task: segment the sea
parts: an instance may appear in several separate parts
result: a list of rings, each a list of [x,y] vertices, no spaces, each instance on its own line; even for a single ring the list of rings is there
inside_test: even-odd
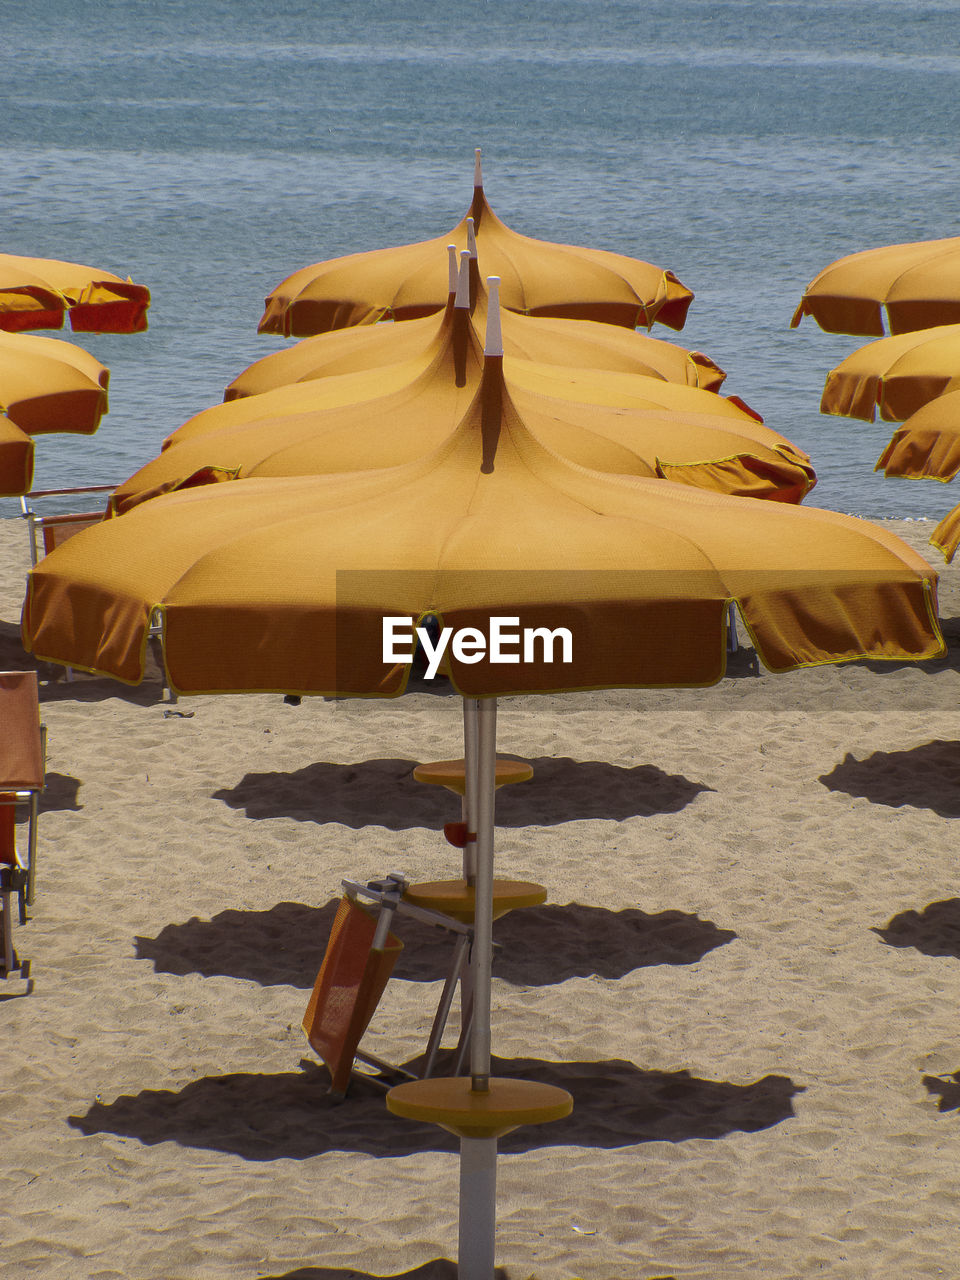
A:
[[[36,488],[119,482],[158,452],[163,438],[195,413],[221,400],[224,388],[246,365],[285,344],[256,332],[266,294],[295,269],[326,258],[443,235],[462,218],[472,195],[474,147],[482,148],[486,195],[501,219],[529,236],[614,250],[672,269],[696,295],[682,333],[654,326],[655,335],[707,353],[728,372],[724,392],[740,395],[773,427],[809,452],[820,480],[806,503],[872,518],[937,519],[960,501],[960,490],[937,482],[886,479],[873,467],[894,426],[820,415],[819,401],[826,372],[867,339],[825,334],[808,317],[796,331],[788,325],[805,286],[821,268],[845,254],[880,245],[960,234],[960,3],[954,0],[394,0],[49,0],[35,6],[0,0],[0,251],[83,262],[133,277],[153,291],[148,332],[129,336],[53,334],[82,344],[111,369],[110,412],[93,438],[47,437],[37,442]],[[17,514],[16,500],[6,499],[0,515]]]

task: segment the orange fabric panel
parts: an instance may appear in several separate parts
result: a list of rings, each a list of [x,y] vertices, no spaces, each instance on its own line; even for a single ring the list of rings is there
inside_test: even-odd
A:
[[[44,781],[37,681],[36,673],[32,671],[19,672],[0,672],[0,785],[4,790],[41,789]]]
[[[347,1087],[355,1053],[377,1006],[403,945],[393,934],[388,934],[384,950],[374,952],[371,948],[377,925],[376,917],[345,896],[339,904],[324,957],[303,1020],[303,1028],[312,1047],[330,1069],[332,1090],[343,1093]]]

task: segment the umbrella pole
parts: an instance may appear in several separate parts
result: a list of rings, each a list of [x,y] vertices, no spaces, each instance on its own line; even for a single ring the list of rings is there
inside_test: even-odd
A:
[[[473,953],[474,999],[474,1019],[471,1040],[470,1071],[473,1091],[486,1092],[489,1087],[490,1061],[490,997],[492,958],[493,874],[495,808],[496,730],[497,703],[495,698],[483,699],[478,708],[477,808],[475,931]]]
[[[464,776],[464,789],[461,815],[468,837],[462,851],[462,877],[467,886],[476,886],[476,843],[478,779],[477,773],[478,751],[478,717],[479,701],[474,698],[463,698]],[[461,1038],[458,1050],[458,1072],[467,1049],[473,1011],[474,974],[472,954],[461,970],[460,985]]]
[[[476,780],[476,869],[475,930],[472,963],[473,993],[473,1022],[470,1046],[471,1091],[489,1093],[490,1061],[490,996],[492,957],[492,920],[496,747],[496,699],[490,698],[475,704],[477,725]],[[461,1136],[460,1163],[459,1274],[461,1280],[493,1280],[495,1264],[497,1138]],[[468,739],[467,725],[471,716],[465,699],[465,745]],[[471,777],[467,755],[468,789]]]
[[[463,709],[465,783],[462,804],[462,820],[466,826],[468,839],[463,849],[463,878],[469,884],[474,884],[476,877],[476,840],[470,837],[471,833],[476,833],[478,781],[477,774],[477,744],[479,700],[471,698],[463,698]]]
[[[458,1266],[458,1280],[493,1280],[495,1272],[495,1219],[497,1138],[473,1138],[460,1136],[460,1190]]]

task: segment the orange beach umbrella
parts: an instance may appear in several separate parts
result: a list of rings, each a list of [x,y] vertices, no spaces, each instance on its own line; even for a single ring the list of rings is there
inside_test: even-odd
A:
[[[675,329],[682,328],[693,295],[672,272],[614,252],[540,241],[513,231],[496,216],[485,198],[477,151],[473,200],[466,216],[446,235],[404,246],[359,253],[306,266],[283,281],[267,298],[259,332],[304,336],[384,319],[414,319],[443,309],[448,295],[448,279],[442,253],[452,240],[460,250],[467,248],[467,216],[474,220],[478,252],[484,275],[497,274],[502,280],[501,305],[523,314],[597,320],[632,328],[657,321]]]
[[[169,494],[79,534],[46,557],[30,575],[23,616],[23,642],[37,657],[104,672],[132,683],[141,680],[150,619],[159,615],[168,680],[181,693],[269,691],[297,694],[392,696],[404,692],[412,654],[386,647],[387,621],[409,630],[433,614],[453,641],[448,675],[467,700],[480,699],[477,755],[474,1014],[469,1077],[443,1083],[443,1111],[510,1113],[515,1083],[490,1077],[496,695],[590,688],[710,684],[724,674],[727,604],[736,601],[763,661],[774,670],[858,658],[917,659],[941,653],[934,570],[895,536],[852,518],[816,509],[756,503],[656,481],[600,473],[566,462],[527,430],[506,382],[494,324],[477,390],[455,431],[433,453],[392,469],[345,475],[249,481]],[[461,1276],[491,1277],[494,1260],[496,1128],[461,1131]],[[543,642],[496,661],[496,618]],[[413,1085],[387,1101],[400,1114],[425,1114],[422,1096]],[[565,635],[556,662],[547,659],[547,638]]]
[[[706,355],[639,332],[596,322],[529,317],[507,312],[502,317],[505,349],[509,354],[543,363],[640,373],[667,381],[711,391],[720,389],[726,374]],[[374,368],[403,361],[430,347],[436,333],[437,315],[420,319],[331,331],[305,338],[288,348],[259,359],[237,376],[225,390],[225,401],[263,393],[285,385]]]
[[[724,604],[736,599],[765,662],[773,669],[852,657],[930,656],[939,646],[930,567],[891,534],[860,521],[820,510],[750,502],[664,482],[598,472],[566,460],[529,430],[505,376],[502,355],[486,354],[480,381],[459,424],[434,451],[396,467],[344,474],[231,483],[166,495],[71,539],[32,573],[24,616],[24,638],[36,655],[136,682],[142,677],[143,640],[153,608],[163,610],[167,661],[173,687],[183,692],[265,689],[312,693],[400,693],[407,677],[404,664],[383,667],[375,616],[381,605],[415,618],[434,611],[458,627],[485,607],[572,608],[590,637],[561,682],[564,688],[711,682],[722,674]],[[502,669],[470,661],[451,666],[452,677],[462,692],[481,695],[560,687],[524,665]],[[679,647],[668,618],[688,637]]]
[[[797,327],[804,315],[810,315],[824,331],[876,337],[884,333],[883,317],[885,311],[891,335],[960,322],[960,236],[943,239],[886,246],[850,254],[825,267],[808,285],[790,324]]]
[[[960,542],[960,504],[954,508],[939,522],[930,538],[930,543],[942,551],[947,562],[952,562]]]
[[[0,254],[0,330],[11,332],[34,329],[58,329],[62,327],[65,314],[69,313],[71,326],[75,331],[123,333],[141,332],[147,328],[146,314],[151,295],[146,287],[102,269],[56,260]]]
[[[479,337],[465,307],[454,307],[438,319],[404,324],[433,324],[433,342],[419,346],[419,359],[374,371],[324,378],[213,407],[171,435],[162,453],[117,488],[110,503],[119,513],[156,494],[189,485],[234,477],[307,475],[362,470],[400,464],[430,452],[451,434],[475,393],[483,362]],[[566,370],[505,357],[503,378],[530,433],[564,456],[585,466],[628,474],[666,477],[724,492],[799,502],[816,481],[808,456],[739,405],[713,393],[633,374],[608,375],[594,370]],[[503,319],[525,321],[507,313]]]
[[[34,445],[32,437],[18,427],[4,415],[0,414],[0,497],[18,496],[28,492],[32,483],[34,460]]]
[[[0,332],[0,441],[0,497],[27,493],[32,480],[34,450],[32,437],[40,434],[59,433],[90,434],[95,432],[108,406],[109,370],[87,352],[63,341],[29,334]]]
[[[873,420],[878,412],[885,421],[903,421],[932,399],[960,384],[960,323],[882,338],[862,347],[850,355],[828,374],[821,402],[821,412]]]
[[[953,479],[960,470],[960,388],[936,396],[911,415],[896,431],[877,462],[876,469],[881,470],[889,477],[930,478],[945,482]]]
[[[109,370],[86,351],[66,341],[29,334],[0,333],[0,409],[30,435],[53,433],[94,434],[108,407]]]

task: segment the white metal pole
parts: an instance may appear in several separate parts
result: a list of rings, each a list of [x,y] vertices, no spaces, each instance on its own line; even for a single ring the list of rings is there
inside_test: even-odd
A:
[[[471,1039],[471,1068],[472,1086],[475,1091],[486,1092],[489,1087],[491,1041],[490,1030],[495,799],[496,733],[497,704],[495,697],[480,700],[478,709],[477,822],[477,853],[473,961],[474,991],[474,1015]]]
[[[462,805],[462,820],[466,826],[468,835],[476,833],[478,780],[477,771],[478,699],[463,698],[463,717],[465,784]],[[463,874],[467,884],[474,884],[476,875],[476,839],[468,839],[463,849]]]
[[[497,1140],[493,1138],[476,1138],[460,1137],[460,1190],[458,1276],[462,1280],[493,1280],[495,1271],[496,1179]]]

